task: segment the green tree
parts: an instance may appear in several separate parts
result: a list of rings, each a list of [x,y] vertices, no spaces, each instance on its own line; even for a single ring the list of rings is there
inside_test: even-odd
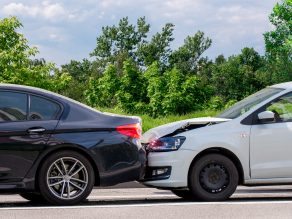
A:
[[[162,103],[166,93],[166,85],[167,83],[164,76],[161,72],[160,69],[159,64],[157,61],[152,63],[147,69],[144,74],[145,80],[146,83],[147,81],[147,96],[149,100],[149,104],[148,102],[147,107],[148,112],[151,116],[156,117],[164,114]]]
[[[162,65],[168,65],[168,62],[169,56],[171,52],[170,43],[175,39],[171,36],[173,35],[174,25],[170,23],[167,23],[162,29],[162,31],[155,34],[152,38],[150,42],[146,42],[146,41],[139,45],[137,53],[138,58],[141,63],[142,66],[150,66],[152,63],[157,62],[161,64]]]
[[[128,112],[143,112],[144,110],[144,103],[149,102],[146,93],[146,89],[144,77],[134,62],[130,59],[129,59],[124,62],[123,69],[123,76],[121,77],[119,90],[116,95],[118,106]]]
[[[177,49],[178,50],[173,51],[169,58],[170,66],[175,67],[180,70],[183,74],[187,74],[191,73],[195,74],[197,70],[197,63],[199,60],[202,54],[210,47],[212,42],[210,38],[204,36],[204,32],[199,31],[193,36],[189,36],[185,39],[184,43],[185,44]]]
[[[66,88],[66,89],[62,90],[62,94],[69,97],[81,102],[86,102],[85,99],[84,89],[87,85],[88,84],[91,77],[95,79],[97,76],[94,74],[92,62],[87,59],[83,59],[82,61],[71,60],[69,63],[61,66],[61,72],[65,72],[70,75],[72,79]]]
[[[111,64],[106,69],[102,77],[101,77],[97,79],[91,77],[89,81],[88,87],[85,93],[87,102],[89,104],[92,106],[109,107],[114,107],[116,104],[116,95],[117,93],[120,89],[120,82],[117,74],[117,70],[115,66]]]
[[[259,79],[258,73],[264,66],[264,62],[262,57],[252,48],[244,48],[239,55],[230,57],[225,61],[220,64],[214,65],[212,72],[213,74],[212,79],[212,83],[215,89],[217,95],[218,95],[226,102],[229,100],[239,100],[252,93],[264,87],[266,85]]]
[[[163,113],[162,115],[175,114],[184,114],[189,112],[203,109],[206,105],[207,101],[210,99],[211,91],[210,87],[203,84],[201,80],[198,76],[194,75],[185,75],[181,73],[178,69],[174,68],[164,74],[164,79],[166,82],[166,86],[165,93],[163,93],[163,97],[164,97],[162,101]]]
[[[223,54],[220,55],[215,58],[215,64],[219,65],[220,64],[224,63],[226,60]]]
[[[83,83],[87,81],[89,77],[93,76],[92,73],[92,61],[91,63],[88,59],[84,59],[81,61],[71,60],[69,63],[61,66],[62,70],[68,72],[72,78],[78,81]]]
[[[37,48],[33,47],[29,47],[27,39],[20,33],[16,30],[22,27],[21,22],[15,17],[0,19],[0,82],[9,83],[22,84],[34,86],[43,88],[55,91],[59,91],[65,88],[70,80],[70,77],[66,74],[60,74],[52,63],[47,63],[43,60],[32,60],[31,58],[35,56],[38,52]]]
[[[96,38],[96,47],[90,55],[96,58],[96,61],[101,68],[105,68],[109,63],[117,65],[118,71],[122,71],[123,66],[123,62],[129,58],[132,58],[134,61],[137,58],[136,53],[138,47],[142,42],[146,40],[147,34],[149,31],[150,25],[146,23],[145,17],[142,17],[137,20],[137,24],[133,25],[129,23],[128,17],[120,19],[118,26],[110,26],[102,27],[102,34]]]
[[[274,8],[269,18],[271,23],[274,25],[275,29],[264,34],[265,43],[266,49],[266,53],[268,64],[267,71],[269,71],[269,83],[275,83],[292,80],[292,0],[282,0],[281,3],[277,3]]]

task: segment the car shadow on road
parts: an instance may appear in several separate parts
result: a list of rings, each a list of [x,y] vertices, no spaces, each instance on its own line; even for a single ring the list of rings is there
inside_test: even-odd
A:
[[[88,200],[78,205],[74,205],[78,208],[78,206],[110,206],[116,205],[123,206],[132,205],[159,204],[184,203],[193,203],[208,204],[208,202],[204,202],[193,200],[186,200],[178,198],[174,198],[148,199],[143,199],[139,198],[141,199],[121,200]],[[264,203],[271,202],[279,202],[288,201],[292,203],[292,194],[291,197],[259,197],[253,198],[255,197],[239,198],[231,198],[225,201],[219,202],[216,203],[220,204],[228,203],[245,202],[266,202]],[[38,207],[54,207],[54,206],[44,203],[34,203],[27,201],[17,201],[19,202],[14,202],[0,203],[0,211],[2,207],[3,208],[7,208]]]

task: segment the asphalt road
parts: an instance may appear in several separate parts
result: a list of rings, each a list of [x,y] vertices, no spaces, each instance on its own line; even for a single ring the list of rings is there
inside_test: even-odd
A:
[[[237,218],[292,218],[292,186],[270,186],[268,187],[239,187],[234,195],[228,201],[222,202],[211,202],[207,203],[201,202],[193,202],[185,201],[171,194],[171,192],[149,188],[121,188],[99,189],[94,189],[87,202],[77,206],[68,206],[64,207],[46,206],[31,203],[23,199],[17,195],[0,195],[0,219],[19,218],[40,219],[51,218],[55,219],[60,218],[66,219],[85,218],[121,218],[134,219],[141,218],[146,219],[165,218],[169,219],[200,218]],[[139,187],[133,184],[129,186]]]

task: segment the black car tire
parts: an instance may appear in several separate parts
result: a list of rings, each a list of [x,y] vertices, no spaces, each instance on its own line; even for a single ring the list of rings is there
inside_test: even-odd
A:
[[[170,191],[177,196],[186,200],[194,200],[195,198],[195,197],[191,191],[187,189],[179,190],[181,189],[175,189]]]
[[[43,197],[38,193],[23,193],[18,195],[22,196],[21,197],[25,199],[34,203],[44,203],[45,201]]]
[[[218,154],[209,154],[200,158],[193,164],[190,170],[189,181],[189,187],[194,196],[203,201],[220,201],[228,199],[234,192],[238,184],[239,178],[237,169],[232,161],[228,158],[222,155]]]
[[[61,151],[51,155],[45,160],[40,169],[38,177],[39,187],[40,192],[44,199],[50,203],[54,205],[73,205],[81,202],[85,200],[91,192],[94,185],[95,178],[94,171],[91,164],[86,157],[74,151]],[[77,173],[73,175],[76,171]]]

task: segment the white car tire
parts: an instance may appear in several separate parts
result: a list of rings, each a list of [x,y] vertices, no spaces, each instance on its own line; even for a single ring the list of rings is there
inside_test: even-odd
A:
[[[223,155],[219,154],[208,154],[198,159],[191,167],[189,177],[189,188],[193,195],[193,196],[200,200],[205,201],[220,201],[228,199],[235,191],[238,184],[239,178],[237,169],[233,162],[228,158]]]

